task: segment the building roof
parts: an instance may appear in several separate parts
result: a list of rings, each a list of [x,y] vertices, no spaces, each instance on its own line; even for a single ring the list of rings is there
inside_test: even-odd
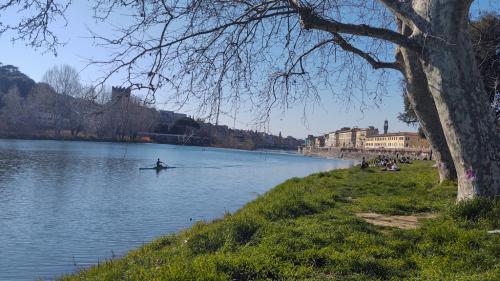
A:
[[[398,132],[394,133],[380,134],[372,135],[368,136],[369,138],[378,137],[397,136],[417,136],[420,134],[413,132]]]

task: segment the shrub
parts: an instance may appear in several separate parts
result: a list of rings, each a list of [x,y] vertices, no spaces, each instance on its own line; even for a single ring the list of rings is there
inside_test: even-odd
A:
[[[229,218],[224,222],[225,240],[225,244],[227,249],[234,249],[234,247],[245,244],[251,241],[252,238],[257,231],[262,225],[261,219],[256,216],[244,215],[236,215]]]
[[[472,200],[468,200],[457,204],[451,208],[450,212],[453,218],[457,220],[462,220],[466,221],[470,223],[476,223],[481,221],[485,223],[488,227],[496,228],[500,227],[500,199],[478,198]]]
[[[215,252],[223,246],[225,241],[224,236],[224,232],[223,225],[219,222],[209,225],[203,222],[197,222],[193,227],[185,243],[186,243],[192,254],[201,254]]]

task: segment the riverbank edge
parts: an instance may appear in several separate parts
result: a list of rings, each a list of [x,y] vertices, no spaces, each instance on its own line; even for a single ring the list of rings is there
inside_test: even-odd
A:
[[[316,150],[308,150],[301,153],[303,156],[310,157],[341,160],[348,160],[361,161],[364,157],[365,159],[366,160],[375,159],[376,155],[364,153],[349,153],[333,152],[325,150],[326,151]]]
[[[487,234],[487,230],[500,226],[500,200],[480,200],[455,206],[456,183],[437,184],[437,174],[430,161],[418,161],[413,164],[403,166],[400,172],[392,173],[373,168],[362,171],[357,167],[313,174],[304,178],[291,178],[250,202],[233,214],[226,214],[223,218],[209,222],[198,222],[188,229],[155,240],[140,248],[130,251],[125,257],[100,264],[72,275],[62,277],[61,280],[284,280],[379,280],[383,279],[412,280],[495,280],[500,274],[500,235]],[[432,213],[436,219],[424,219],[418,229],[406,230],[371,225],[355,215],[361,212],[398,215]]]
[[[393,150],[386,149],[384,150],[370,150],[349,148],[329,147],[318,148],[314,147],[315,148],[303,148],[299,150],[299,153],[305,156],[314,157],[334,159],[343,160],[343,159],[361,161],[363,158],[368,161],[376,158],[381,155],[383,155],[395,158],[402,157],[407,157],[413,160],[425,160],[433,156],[427,152],[417,151]]]
[[[213,145],[207,146],[191,144],[183,144],[165,143],[149,141],[133,140],[135,141],[123,141],[111,139],[86,138],[84,137],[64,138],[42,137],[19,137],[1,136],[0,134],[0,140],[30,140],[37,141],[41,140],[46,141],[72,141],[76,142],[80,141],[85,142],[106,143],[129,144],[156,144],[163,145],[161,144],[169,145],[186,146],[190,147],[213,148],[232,149],[246,151],[270,151],[277,152],[281,151],[290,152],[297,152],[297,149],[284,149],[262,148],[248,149],[237,147],[228,147],[217,145]]]

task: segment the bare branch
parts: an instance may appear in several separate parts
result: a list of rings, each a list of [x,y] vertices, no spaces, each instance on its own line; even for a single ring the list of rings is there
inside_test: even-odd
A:
[[[320,94],[331,93],[339,99],[362,101],[365,95],[376,95],[369,100],[379,100],[380,83],[368,83],[370,70],[383,68],[398,69],[397,64],[386,62],[392,54],[395,42],[411,45],[416,42],[392,30],[395,18],[390,10],[374,0],[324,1],[320,0],[302,1],[310,7],[292,6],[299,1],[269,0],[252,0],[238,1],[216,0],[211,1],[195,0],[182,1],[177,0],[126,1],[112,0],[92,0],[95,19],[113,27],[113,33],[99,31],[91,33],[95,45],[106,49],[108,53],[89,62],[90,66],[103,72],[96,82],[101,87],[112,76],[122,78],[122,86],[133,90],[142,89],[153,101],[158,90],[162,90],[163,99],[177,108],[186,104],[200,106],[198,117],[209,119],[236,110],[235,103],[248,101],[255,111],[267,116],[274,106],[284,109],[297,104],[305,105],[311,101],[318,102]],[[113,24],[114,16],[127,14],[127,21]],[[345,82],[345,87],[339,86],[339,81],[347,78],[354,79],[359,83]],[[352,97],[355,93],[360,93],[361,99]],[[377,84],[374,92],[367,88]],[[310,28],[316,31],[308,32],[304,28]],[[310,18],[305,20],[306,11]],[[352,40],[345,35],[352,34]]]
[[[417,51],[421,49],[420,43],[408,37],[394,31],[388,29],[375,27],[363,24],[351,24],[339,22],[332,19],[327,19],[316,13],[312,7],[307,6],[303,6],[296,0],[289,0],[292,7],[299,13],[302,23],[303,28],[308,29],[313,29],[325,31],[331,33],[344,33],[375,38],[385,40],[405,47],[409,49]]]
[[[424,33],[429,33],[429,23],[419,15],[415,11],[411,5],[412,1],[388,0],[378,0],[386,6],[399,18],[405,21],[406,25],[411,23],[417,28]]]
[[[0,13],[8,12],[11,13],[16,13],[18,21],[13,23],[0,22],[0,36],[10,31],[16,34],[11,37],[11,41],[23,41],[31,47],[36,49],[41,48],[54,54],[57,55],[57,48],[65,44],[59,40],[57,35],[51,29],[51,24],[61,19],[67,24],[65,14],[72,2],[72,0],[57,1],[53,0],[10,0],[5,3],[0,3]],[[19,9],[13,9],[18,5]]]
[[[402,70],[400,64],[397,62],[386,62],[380,61],[369,54],[355,47],[347,42],[340,34],[336,33],[332,33],[334,38],[333,41],[339,45],[343,50],[350,52],[359,56],[367,61],[374,69],[387,68],[397,70],[401,72]]]

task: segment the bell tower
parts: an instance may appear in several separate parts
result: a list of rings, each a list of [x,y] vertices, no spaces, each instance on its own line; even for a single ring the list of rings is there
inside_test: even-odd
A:
[[[388,132],[388,120],[385,120],[384,125],[384,134],[387,134]]]

